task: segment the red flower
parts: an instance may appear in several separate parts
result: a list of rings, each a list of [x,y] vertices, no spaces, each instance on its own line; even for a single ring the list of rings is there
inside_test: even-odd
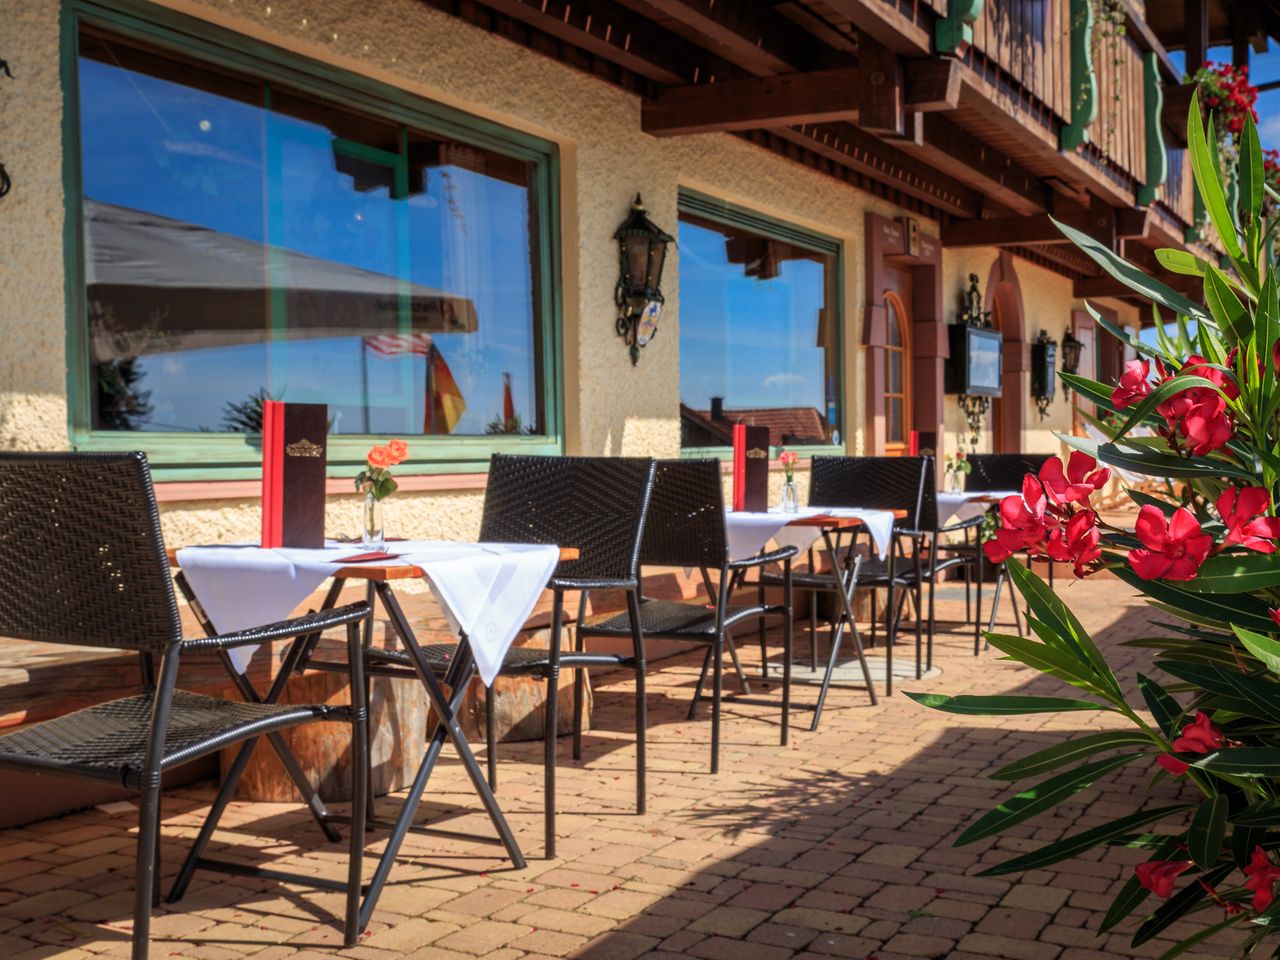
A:
[[[390,451],[384,446],[375,446],[369,452],[367,456],[367,462],[370,467],[384,469],[394,465],[395,461]]]
[[[1234,435],[1234,426],[1222,397],[1213,393],[1192,404],[1181,421],[1181,432],[1190,441],[1189,452],[1195,456],[1203,456],[1226,445]]]
[[[1066,524],[1065,529],[1056,529],[1051,532],[1046,543],[1046,551],[1053,560],[1064,562],[1069,561],[1073,562],[1076,576],[1083,577],[1087,575],[1086,566],[1101,557],[1100,542],[1100,532],[1097,525],[1098,515],[1091,510],[1083,510],[1074,514]]]
[[[1184,725],[1180,736],[1172,740],[1171,749],[1175,752],[1203,755],[1225,747],[1227,743],[1225,736],[1212,722],[1208,714],[1202,711],[1198,711],[1194,720]],[[1169,754],[1164,754],[1157,758],[1157,764],[1174,776],[1182,776],[1190,768],[1187,763]]]
[[[1272,352],[1272,358],[1273,372],[1280,378],[1280,337],[1273,343]]]
[[[392,464],[398,464],[407,458],[408,450],[408,446],[403,440],[397,439],[392,439],[386,446],[388,453],[392,460]]]
[[[1135,872],[1141,886],[1154,893],[1162,899],[1166,899],[1172,894],[1177,876],[1187,871],[1192,865],[1192,861],[1172,861],[1157,860],[1135,866]]]
[[[1044,462],[1039,473],[1039,479],[1057,504],[1064,506],[1075,501],[1087,506],[1092,493],[1104,486],[1110,478],[1110,468],[1097,469],[1097,460],[1081,451],[1073,451],[1070,456],[1065,476],[1061,459],[1054,457]]]
[[[1264,849],[1259,844],[1253,851],[1250,863],[1242,869],[1246,877],[1245,888],[1254,891],[1252,906],[1255,911],[1262,912],[1270,906],[1274,898],[1273,884],[1280,876],[1280,869],[1271,863]]]
[[[1273,541],[1280,537],[1280,518],[1264,515],[1270,506],[1269,492],[1261,488],[1243,488],[1230,487],[1217,500],[1217,509],[1228,529],[1227,535],[1222,542],[1223,547],[1238,544],[1248,549],[1264,553],[1274,553],[1277,548]]]
[[[1198,711],[1194,720],[1184,725],[1180,736],[1172,741],[1172,749],[1176,752],[1206,754],[1225,747],[1227,743],[1225,736],[1212,722],[1208,714],[1203,711]]]
[[[1043,543],[1052,525],[1052,521],[1046,519],[1047,501],[1043,487],[1032,473],[1024,476],[1022,496],[1015,495],[1004,498],[1000,505],[1000,526],[996,529],[994,538],[984,542],[984,550],[992,563],[1002,563],[1019,550],[1036,547]]]
[[[1153,387],[1150,381],[1150,361],[1145,359],[1139,360],[1135,359],[1127,363],[1112,394],[1112,402],[1117,410],[1123,410],[1140,401],[1152,392]],[[1280,339],[1276,347],[1280,350]]]
[[[1172,519],[1167,521],[1162,511],[1153,505],[1142,505],[1134,530],[1146,549],[1131,550],[1128,557],[1130,565],[1139,576],[1145,579],[1192,580],[1212,547],[1212,538],[1205,534],[1191,512],[1182,506],[1174,512]]]

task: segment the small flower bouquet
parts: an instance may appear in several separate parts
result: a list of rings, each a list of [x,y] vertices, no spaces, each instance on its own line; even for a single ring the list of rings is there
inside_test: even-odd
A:
[[[374,446],[368,453],[365,468],[358,473],[354,480],[357,491],[364,494],[362,509],[361,532],[362,544],[368,549],[382,548],[385,538],[383,528],[381,501],[398,490],[398,485],[392,476],[390,468],[404,461],[408,453],[407,444],[400,439],[394,439],[385,445]]]
[[[397,490],[398,486],[391,474],[390,468],[401,463],[406,459],[408,452],[407,443],[398,439],[394,439],[384,446],[373,446],[367,456],[366,467],[357,474],[354,482],[357,490],[379,501],[389,496]]]
[[[794,481],[794,471],[799,455],[794,451],[782,451],[779,455],[778,460],[784,471],[785,481],[783,486],[781,507],[783,511],[789,513],[798,512],[799,506],[798,491]]]

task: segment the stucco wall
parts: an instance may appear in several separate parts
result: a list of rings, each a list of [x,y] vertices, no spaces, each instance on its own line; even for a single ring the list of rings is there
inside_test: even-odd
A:
[[[1073,311],[1083,309],[1083,300],[1074,296],[1071,280],[1036,264],[1015,257],[1011,263],[1022,298],[1023,340],[1032,343],[1042,329],[1060,345],[1070,325]],[[1021,448],[1028,452],[1059,453],[1066,449],[1054,433],[1071,434],[1073,401],[1065,395],[1061,381],[1057,384],[1057,394],[1042,421],[1030,395],[1029,374],[1024,374],[1017,385],[1006,380],[1005,395],[1012,402],[1011,389],[1017,389],[1025,405]],[[977,274],[984,295],[1000,252],[994,248],[963,248],[944,251],[943,269],[945,288],[943,298],[949,320],[961,311],[970,273]],[[953,452],[962,436],[967,446],[968,432],[966,421],[954,396],[945,400],[946,451]],[[1137,308],[1127,303],[1106,299],[1097,301],[1097,305],[1114,309],[1121,324],[1136,328],[1140,322]],[[981,453],[992,450],[992,414],[988,413],[978,448]],[[1099,329],[1099,341],[1110,335]],[[1061,370],[1061,351],[1059,347],[1058,366]]]
[[[664,285],[667,301],[660,330],[634,369],[612,326],[616,255],[610,238],[638,190],[656,222],[674,233],[678,188],[690,187],[839,238],[845,243],[845,418],[850,447],[858,450],[864,413],[861,380],[862,230],[867,209],[896,217],[896,207],[730,136],[717,134],[658,140],[641,133],[639,98],[410,0],[380,0],[354,5],[344,0],[171,0],[172,8],[554,141],[561,149],[567,450],[587,454],[676,456],[679,451],[678,388],[679,250],[670,258]],[[0,110],[0,144],[17,186],[6,204],[0,247],[8,264],[0,325],[18,349],[0,358],[0,446],[65,448],[66,434],[61,166],[57,4],[49,0],[17,0],[17,16],[7,18],[3,47],[21,81],[0,94],[23,97],[23,110]],[[476,532],[481,497],[476,493],[401,495],[389,516],[395,527],[428,536],[465,536]],[[254,500],[165,504],[166,533],[177,542],[210,536],[253,536],[258,522]],[[329,506],[335,530],[351,526],[354,506],[343,500]]]
[[[679,451],[679,250],[671,253],[664,284],[667,301],[659,333],[634,368],[613,329],[616,262],[611,236],[638,190],[656,222],[675,233],[678,188],[689,187],[835,237],[844,242],[845,437],[851,453],[864,450],[865,405],[861,335],[864,305],[863,228],[867,210],[894,218],[901,209],[726,134],[655,139],[641,133],[639,98],[411,0],[164,0],[171,8],[556,142],[561,152],[562,277],[567,451],[584,454],[677,456]],[[0,316],[7,349],[0,352],[0,448],[64,448],[67,444],[64,341],[63,218],[58,6],[55,0],[10,0],[0,31],[0,48],[15,68],[15,82],[0,81],[0,156],[14,177],[14,192],[1,205],[0,260],[5,271]],[[388,508],[388,526],[395,532],[449,538],[475,535],[482,496],[476,491],[398,495]],[[259,524],[255,499],[165,503],[164,523],[171,542],[255,536]],[[1020,260],[1017,265],[1028,315],[1028,339],[1044,325],[1059,341],[1074,304],[1069,281]],[[996,252],[989,250],[944,251],[945,302],[951,312],[971,270],[985,281]],[[1043,424],[1028,412],[1027,448],[1047,449],[1056,444],[1047,430],[1070,428],[1068,405],[1059,401]],[[351,530],[355,525],[354,496],[329,503],[330,529]],[[947,450],[961,422],[954,401],[947,400]],[[921,229],[936,234],[936,225],[925,220]]]

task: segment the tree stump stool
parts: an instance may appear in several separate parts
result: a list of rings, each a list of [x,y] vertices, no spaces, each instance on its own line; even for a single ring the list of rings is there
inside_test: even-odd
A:
[[[425,752],[426,732],[435,722],[423,685],[415,679],[373,678],[370,718],[373,793],[380,796],[409,786]],[[350,729],[346,724],[317,722],[280,732],[319,795],[328,802],[350,801]],[[497,678],[494,685],[495,725],[499,741],[542,740],[544,731],[546,681],[539,676]],[[275,802],[298,802],[302,798],[268,743],[260,741],[236,790],[236,799]],[[281,703],[350,704],[347,677],[337,673],[311,671],[289,678]],[[454,638],[432,599],[410,594],[402,599],[416,634],[422,644],[449,642]],[[457,717],[468,740],[482,752],[485,741],[485,698],[491,694],[476,677]],[[572,671],[560,676],[557,734],[572,733]],[[513,645],[546,648],[549,642],[548,628],[523,631]],[[320,648],[324,660],[342,660],[346,655],[345,646],[325,639]],[[393,645],[389,622],[380,619],[375,628],[375,645]],[[589,679],[585,685],[584,730],[590,729],[592,699]],[[219,758],[224,776],[238,748],[227,748]],[[572,649],[572,627],[564,629],[563,649]]]

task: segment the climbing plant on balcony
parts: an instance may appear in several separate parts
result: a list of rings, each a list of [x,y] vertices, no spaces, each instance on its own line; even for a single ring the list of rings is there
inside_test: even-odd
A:
[[[985,875],[1005,875],[1050,865],[1108,845],[1142,851],[1145,857],[1122,886],[1100,926],[1105,932],[1137,915],[1135,947],[1164,935],[1175,922],[1194,915],[1203,925],[1162,955],[1170,959],[1230,928],[1243,928],[1246,955],[1280,956],[1280,573],[1280,523],[1275,502],[1280,483],[1280,281],[1270,240],[1277,223],[1265,214],[1264,197],[1275,198],[1252,117],[1244,119],[1233,174],[1240,186],[1237,203],[1229,202],[1212,132],[1193,103],[1189,125],[1190,157],[1199,190],[1226,255],[1226,269],[1184,250],[1161,250],[1158,258],[1170,270],[1202,279],[1205,306],[1188,299],[1081,232],[1061,229],[1105,271],[1151,301],[1158,330],[1178,319],[1177,331],[1149,345],[1094,312],[1095,321],[1139,353],[1114,385],[1062,373],[1069,385],[1108,414],[1095,421],[1106,440],[1063,437],[1074,449],[1066,463],[1054,458],[999,507],[999,527],[985,548],[992,561],[1005,561],[1026,605],[1032,638],[990,634],[992,647],[1074,689],[1067,697],[909,695],[927,706],[957,714],[1002,716],[1082,711],[1113,717],[1106,729],[1065,740],[1015,761],[991,776],[1019,784],[1020,791],[967,827],[956,842],[963,845],[998,835],[1076,796],[1117,770],[1136,767],[1175,784],[1173,800],[1135,802],[1133,811],[986,868]],[[1151,654],[1151,664],[1136,676],[1136,695],[1118,680],[1100,649],[1064,601],[1013,558],[1024,550],[1072,565],[1078,577],[1108,570],[1151,601],[1152,635],[1130,642]],[[1138,509],[1134,530],[1109,526],[1092,504],[1114,468],[1165,482],[1163,494],[1129,491]]]

